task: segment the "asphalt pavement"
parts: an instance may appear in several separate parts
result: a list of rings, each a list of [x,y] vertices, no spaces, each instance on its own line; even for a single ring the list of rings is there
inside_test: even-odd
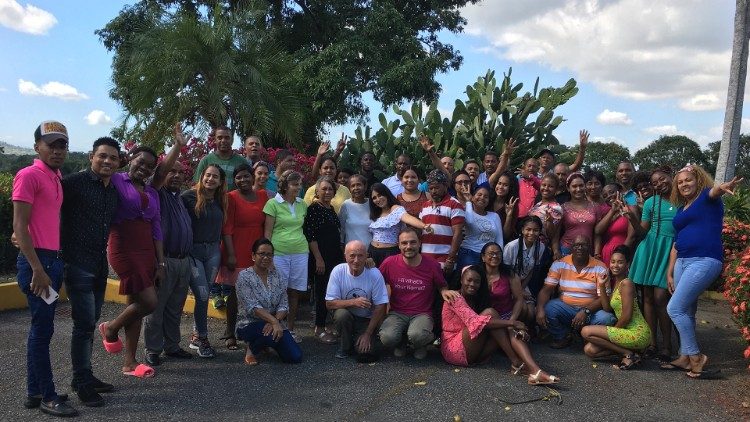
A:
[[[96,336],[92,366],[97,377],[116,385],[116,391],[105,395],[106,407],[84,408],[73,394],[70,401],[81,413],[79,420],[141,421],[149,419],[170,421],[197,420],[302,421],[399,421],[404,420],[465,421],[515,420],[604,421],[637,420],[681,421],[750,420],[747,405],[750,399],[747,363],[742,357],[743,345],[725,302],[701,300],[698,318],[698,340],[711,359],[709,366],[722,370],[722,378],[717,380],[692,380],[680,372],[661,371],[650,361],[633,371],[617,371],[608,361],[593,362],[583,355],[580,344],[564,350],[552,350],[544,344],[534,344],[532,351],[541,366],[562,379],[556,390],[562,396],[520,404],[506,403],[538,399],[551,393],[546,388],[527,385],[525,377],[510,376],[508,359],[498,355],[488,364],[470,368],[458,368],[444,363],[437,349],[430,350],[427,360],[418,361],[411,357],[397,359],[390,355],[373,364],[363,364],[334,358],[335,346],[320,344],[313,340],[309,307],[304,309],[297,331],[303,334],[304,362],[298,365],[283,364],[274,356],[262,356],[257,367],[243,365],[243,351],[228,351],[218,338],[223,331],[223,320],[209,320],[210,339],[218,351],[216,359],[166,360],[156,368],[157,377],[143,380],[121,375],[121,356],[107,356]],[[29,317],[27,310],[0,312],[2,328],[0,355],[5,359],[0,378],[0,421],[51,420],[37,410],[25,410],[22,405],[25,394],[25,348]],[[58,392],[68,392],[71,378],[69,347],[72,326],[69,304],[59,305],[52,348],[52,360]],[[110,318],[117,314],[123,305],[106,303],[102,318]],[[182,333],[189,333],[192,326],[192,315],[184,315]]]

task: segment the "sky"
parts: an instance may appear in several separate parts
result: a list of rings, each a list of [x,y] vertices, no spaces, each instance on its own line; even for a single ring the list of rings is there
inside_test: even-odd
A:
[[[730,63],[735,2],[727,0],[682,1],[640,0],[524,0],[486,0],[461,10],[468,23],[462,34],[441,33],[441,40],[453,44],[465,58],[461,69],[437,76],[442,86],[438,110],[450,112],[456,99],[465,97],[465,87],[493,68],[499,80],[512,66],[512,80],[531,90],[538,75],[541,86],[562,86],[569,78],[576,78],[580,92],[555,112],[567,120],[554,132],[563,144],[575,145],[580,129],[588,129],[592,140],[621,143],[633,153],[661,135],[684,134],[704,146],[721,138]],[[112,58],[95,34],[129,2],[116,0],[30,0],[0,0],[0,140],[17,146],[32,147],[34,130],[42,120],[55,119],[67,124],[71,151],[87,151],[95,138],[106,135],[124,117],[118,104],[109,98]],[[365,94],[371,113],[370,126],[378,127],[377,116],[383,108]],[[353,135],[354,124],[328,128],[332,141],[343,131]],[[750,111],[744,113],[743,126],[750,127]]]

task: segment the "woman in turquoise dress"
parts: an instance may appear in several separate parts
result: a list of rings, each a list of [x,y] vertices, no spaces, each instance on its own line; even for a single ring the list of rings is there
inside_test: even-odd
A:
[[[644,357],[653,357],[657,354],[658,359],[669,362],[671,358],[671,321],[666,311],[669,295],[667,288],[667,271],[670,253],[675,234],[672,222],[678,208],[669,202],[672,186],[672,170],[666,165],[652,171],[650,180],[654,190],[654,195],[645,201],[640,222],[632,210],[625,214],[638,236],[643,238],[637,248],[628,277],[642,290],[644,316],[651,331],[651,341],[644,353]],[[659,349],[657,345],[657,325],[661,332],[662,344]]]
[[[595,358],[606,356],[615,353],[622,355],[621,363],[614,367],[624,370],[631,369],[640,363],[641,359],[637,352],[644,350],[649,344],[651,336],[650,329],[639,309],[636,297],[635,285],[627,278],[630,252],[630,248],[622,244],[613,250],[609,264],[609,275],[615,283],[610,297],[609,291],[610,283],[609,277],[597,277],[597,287],[601,301],[602,309],[609,312],[614,312],[617,317],[617,323],[613,326],[589,325],[583,328],[581,335],[587,343],[584,348],[584,352],[590,357]]]

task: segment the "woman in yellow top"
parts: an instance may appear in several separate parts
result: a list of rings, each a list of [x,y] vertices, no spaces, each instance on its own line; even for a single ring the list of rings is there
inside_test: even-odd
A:
[[[610,262],[610,273],[615,282],[614,288],[610,297],[607,290],[610,285],[609,277],[597,277],[597,286],[603,310],[610,312],[614,312],[617,317],[617,323],[613,326],[607,326],[591,325],[584,327],[581,333],[587,343],[584,348],[586,355],[593,358],[608,356],[615,353],[623,356],[621,363],[614,367],[624,370],[629,370],[641,363],[641,358],[636,352],[642,351],[649,345],[651,333],[649,327],[641,313],[637,304],[634,284],[627,278],[630,252],[630,248],[622,245],[614,249]]]
[[[312,176],[315,181],[320,177],[327,177],[332,180],[336,180],[337,174],[337,165],[336,160],[346,142],[340,141],[333,156],[325,157],[330,146],[330,142],[324,142],[319,146],[315,162],[312,171]],[[335,194],[330,203],[338,215],[345,200],[350,199],[351,195],[347,186],[337,183],[335,187]],[[315,198],[315,185],[308,188],[304,196],[304,200],[307,205],[311,205]]]

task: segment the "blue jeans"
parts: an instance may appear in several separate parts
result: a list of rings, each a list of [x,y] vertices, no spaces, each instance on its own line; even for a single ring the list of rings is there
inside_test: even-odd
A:
[[[575,316],[582,308],[566,304],[558,297],[547,302],[544,308],[548,322],[548,330],[555,341],[563,340],[570,330],[572,321]],[[611,313],[602,310],[598,310],[590,316],[590,319],[586,325],[603,325],[607,326],[614,325],[617,321],[616,317]]]
[[[204,338],[208,336],[207,327],[207,316],[210,287],[215,280],[219,267],[221,258],[219,242],[214,242],[210,243],[194,243],[190,255],[191,268],[192,274],[190,284],[190,288],[195,299],[194,316],[194,328],[200,338]]]
[[[41,395],[45,402],[56,400],[57,396],[53,380],[49,348],[51,339],[54,332],[54,319],[57,300],[49,305],[40,297],[33,294],[30,289],[32,277],[32,269],[24,255],[19,254],[17,261],[17,279],[19,287],[26,295],[31,316],[31,325],[27,341],[27,395],[32,396]],[[45,272],[51,280],[51,287],[59,292],[62,283],[63,269],[63,261],[59,258],[39,253],[38,255]]]
[[[481,264],[481,254],[472,250],[461,247],[458,252],[457,261],[457,268],[460,272],[460,270],[467,266]]]
[[[258,321],[250,323],[248,326],[236,329],[236,334],[237,338],[247,343],[254,355],[259,353],[263,347],[268,347],[273,348],[278,354],[284,363],[300,363],[302,359],[302,352],[300,347],[294,340],[289,331],[285,329],[282,336],[278,341],[274,341],[270,335],[263,335],[262,330],[266,323],[265,321]]]
[[[71,307],[71,314],[73,322],[73,329],[71,341],[71,361],[73,369],[73,375],[72,384],[79,387],[93,382],[93,374],[91,364],[94,332],[96,328],[96,324],[100,317],[105,294],[108,271],[106,257],[102,257],[102,264],[98,270],[93,273],[71,264],[66,264],[64,280]]]
[[[674,278],[675,290],[667,306],[667,311],[680,335],[680,355],[696,355],[700,353],[695,334],[695,316],[697,309],[697,301],[700,294],[720,275],[722,268],[721,261],[708,257],[696,257],[692,258],[678,258],[675,263],[674,272]]]

